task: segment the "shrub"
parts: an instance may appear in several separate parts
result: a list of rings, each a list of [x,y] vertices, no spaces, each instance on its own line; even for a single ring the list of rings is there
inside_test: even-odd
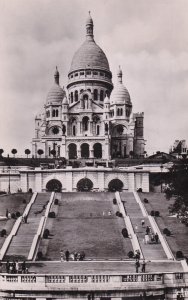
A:
[[[167,234],[165,235],[169,236],[171,235],[171,232],[168,228],[164,228],[163,233],[163,234]]]
[[[30,193],[34,192],[32,190],[32,188],[29,188],[28,192]]]
[[[116,198],[113,198],[113,204],[116,205],[117,203],[117,202]]]
[[[24,204],[26,204],[26,200],[24,198],[22,202]]]
[[[144,198],[144,203],[148,203],[149,202],[147,198]]]
[[[19,218],[21,214],[20,213],[18,210],[16,213],[16,218]]]
[[[12,213],[11,216],[12,219],[15,219],[16,217],[15,213]]]
[[[54,211],[50,212],[49,211],[48,217],[51,218],[55,218],[55,216],[56,216]]]
[[[137,191],[138,192],[142,192],[142,188],[138,188]]]
[[[128,255],[129,258],[133,258],[134,256],[134,255],[133,251],[129,251],[127,255]]]
[[[155,216],[155,211],[152,210],[150,213],[151,216]]]
[[[163,234],[167,234],[168,230],[169,229],[165,228],[163,230]]]
[[[124,238],[128,238],[128,232],[126,228],[123,228],[122,230],[122,234]]]
[[[43,254],[40,250],[37,254],[37,259],[40,260],[43,258]]]
[[[120,217],[124,217],[123,216],[121,212],[120,211],[118,216]]]
[[[45,229],[43,234],[43,238],[46,239],[47,239],[50,233],[48,229]]]
[[[1,233],[1,237],[4,237],[6,234],[6,229],[2,229]]]
[[[160,212],[159,211],[155,211],[155,217],[159,217],[160,216]]]
[[[179,259],[184,258],[183,252],[181,251],[177,251],[176,254],[176,258]]]
[[[116,216],[119,216],[120,212],[118,210],[116,213]]]
[[[56,198],[54,202],[55,205],[58,205],[58,199]]]

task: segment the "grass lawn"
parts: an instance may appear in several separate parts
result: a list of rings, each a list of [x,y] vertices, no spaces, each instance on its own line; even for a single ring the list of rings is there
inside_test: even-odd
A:
[[[165,194],[161,193],[138,193],[142,201],[145,197],[146,198],[150,201],[147,204],[143,202],[149,214],[152,210],[158,210],[160,213],[160,217],[155,218],[156,221],[162,233],[165,227],[169,229],[172,233],[170,237],[165,236],[174,255],[176,255],[176,251],[182,250],[181,251],[185,254],[183,255],[188,256],[188,243],[187,239],[188,233],[188,227],[187,227],[183,224],[175,217],[170,217],[168,209],[169,205],[173,203],[173,199],[171,200],[166,200],[165,195]]]
[[[41,244],[39,249],[44,253],[45,251],[47,259],[54,260],[60,260],[60,249],[67,250],[71,252],[76,252],[84,251],[86,255],[86,259],[123,259],[127,258],[127,253],[133,248],[129,239],[124,239],[121,234],[121,230],[125,225],[123,219],[116,216],[115,214],[117,210],[117,205],[113,205],[112,200],[114,197],[114,193],[63,193],[59,202],[58,210],[56,218],[52,220],[48,218],[46,226],[50,231],[51,235],[49,241],[42,240]],[[111,211],[111,215],[107,215],[109,211]]]

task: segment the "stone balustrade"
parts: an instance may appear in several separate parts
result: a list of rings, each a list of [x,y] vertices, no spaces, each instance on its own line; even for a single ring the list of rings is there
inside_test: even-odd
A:
[[[106,290],[107,288],[111,290],[116,288],[117,289],[122,290],[128,287],[131,287],[135,289],[139,289],[144,286],[144,288],[152,288],[153,286],[162,288],[169,285],[169,286],[173,285],[178,282],[178,285],[184,286],[188,278],[187,273],[150,273],[146,274],[138,273],[133,274],[118,275],[71,275],[53,274],[49,275],[33,274],[0,274],[0,285],[4,290],[8,289],[9,290],[44,290],[60,288],[63,290],[69,289],[84,290],[96,290],[94,289]]]

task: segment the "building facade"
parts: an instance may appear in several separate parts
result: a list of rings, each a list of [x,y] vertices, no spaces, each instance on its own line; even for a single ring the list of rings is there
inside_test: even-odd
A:
[[[95,158],[100,159],[123,158],[134,155],[141,158],[144,154],[144,147],[145,143],[143,129],[143,125],[144,113],[132,114],[132,102],[128,91],[123,83],[122,76],[122,70],[119,68],[117,75],[117,83],[113,89],[112,76],[106,55],[102,50],[95,42],[93,32],[93,20],[89,14],[86,24],[86,40],[76,52],[73,57],[68,77],[67,92],[59,85],[59,73],[56,66],[54,78],[54,84],[47,96],[44,113],[36,117],[35,122],[35,137],[32,141],[32,152],[34,157],[41,155],[44,157],[56,156],[57,157],[65,157],[66,159]]]

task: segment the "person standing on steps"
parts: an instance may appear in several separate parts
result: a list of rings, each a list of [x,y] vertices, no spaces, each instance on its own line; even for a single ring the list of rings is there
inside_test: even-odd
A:
[[[138,273],[140,265],[138,258],[135,263],[136,271],[136,273]]]
[[[146,264],[145,259],[143,259],[142,266],[141,272],[142,271],[144,274],[146,271]]]

